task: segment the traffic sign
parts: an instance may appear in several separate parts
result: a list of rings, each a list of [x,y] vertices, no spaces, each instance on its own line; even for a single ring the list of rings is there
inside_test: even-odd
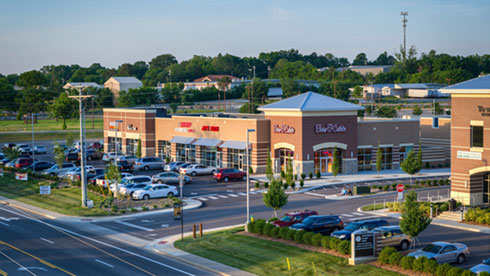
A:
[[[399,183],[396,187],[396,190],[401,193],[402,192],[404,191],[404,185],[400,183],[400,185]]]

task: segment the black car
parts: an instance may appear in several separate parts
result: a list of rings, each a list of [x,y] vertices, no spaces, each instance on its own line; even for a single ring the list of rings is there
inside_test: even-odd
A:
[[[28,169],[37,172],[45,170],[51,168],[54,164],[49,162],[43,161],[35,161],[34,163],[24,168],[24,169]]]
[[[128,162],[129,161],[123,160],[119,160],[121,161],[117,161],[116,165],[122,173],[123,172],[127,172],[132,173],[133,171],[133,165]]]
[[[370,220],[365,220],[353,222],[348,224],[343,230],[335,231],[331,234],[331,236],[336,237],[342,240],[350,240],[352,232],[359,230],[372,230],[376,228],[389,225],[387,221],[383,219],[368,219]]]
[[[306,218],[300,223],[293,224],[289,229],[300,230],[304,230],[309,232],[320,233],[324,235],[329,235],[333,232],[344,228],[343,223],[339,216],[327,215],[314,215]]]
[[[79,157],[78,153],[74,152],[70,152],[66,154],[65,157],[66,162],[78,163],[79,161]]]

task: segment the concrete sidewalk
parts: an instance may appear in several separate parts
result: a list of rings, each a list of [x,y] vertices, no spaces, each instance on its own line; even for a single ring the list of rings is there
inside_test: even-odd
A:
[[[445,219],[440,219],[436,217],[432,220],[431,224],[452,228],[481,233],[490,234],[490,227],[483,226],[464,223]],[[389,209],[381,209],[383,210],[371,211],[362,211],[362,212],[380,216],[391,217],[401,219],[401,213],[395,213],[386,211]],[[359,207],[358,211],[361,209]]]
[[[168,237],[155,241],[151,246],[155,252],[163,255],[176,258],[180,261],[190,264],[215,273],[225,276],[233,275],[234,276],[250,276],[255,275],[248,272],[240,270],[236,268],[207,259],[196,255],[191,254],[181,250],[174,247],[174,242],[181,239],[181,235],[176,235]],[[218,228],[211,229],[202,231],[206,233],[217,231],[234,228],[240,226],[244,226],[242,223],[241,225],[229,226]],[[184,236],[188,236],[192,235],[192,231],[184,234]]]

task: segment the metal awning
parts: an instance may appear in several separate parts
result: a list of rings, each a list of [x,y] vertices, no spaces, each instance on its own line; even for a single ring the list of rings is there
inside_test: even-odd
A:
[[[185,144],[190,144],[196,139],[192,137],[175,136],[168,142],[172,143]]]
[[[217,145],[221,144],[222,140],[216,139],[199,138],[199,139],[192,144],[198,146],[214,147],[219,146]]]
[[[229,140],[230,141],[226,141],[219,147],[224,148],[229,148],[234,149],[245,150],[246,148],[246,142],[241,141],[237,141]]]

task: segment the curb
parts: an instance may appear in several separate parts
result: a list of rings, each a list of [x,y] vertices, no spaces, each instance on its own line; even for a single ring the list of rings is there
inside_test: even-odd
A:
[[[42,213],[32,210],[16,204],[15,203],[11,203],[3,200],[0,200],[0,204],[10,206],[19,209],[45,217],[53,220],[57,219],[56,217]]]

